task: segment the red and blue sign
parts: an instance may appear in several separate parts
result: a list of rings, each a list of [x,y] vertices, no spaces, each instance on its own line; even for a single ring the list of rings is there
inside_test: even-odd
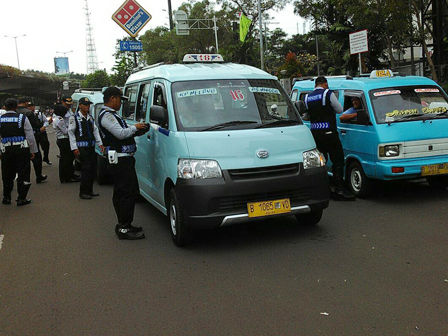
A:
[[[136,37],[141,29],[151,20],[152,16],[142,7],[134,0],[127,0],[121,5],[117,11],[113,14],[112,19],[126,31],[131,37]]]

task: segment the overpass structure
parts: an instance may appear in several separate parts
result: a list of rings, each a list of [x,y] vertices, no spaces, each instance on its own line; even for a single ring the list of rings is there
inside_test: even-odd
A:
[[[27,96],[32,97],[36,105],[42,105],[51,106],[64,94],[70,94],[76,89],[70,87],[66,91],[63,85],[65,79],[61,78],[55,78],[47,76],[43,74],[24,74],[16,69],[8,67],[2,67],[0,64],[0,104],[6,99],[11,97],[18,98],[16,97]]]

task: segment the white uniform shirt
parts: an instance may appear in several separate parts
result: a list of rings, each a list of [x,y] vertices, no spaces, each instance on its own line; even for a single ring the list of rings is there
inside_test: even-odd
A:
[[[76,124],[75,116],[70,117],[68,132],[70,140],[70,144],[71,150],[75,150],[78,149],[76,138],[76,133],[75,135],[77,125]],[[102,145],[102,141],[99,132],[98,128],[94,122],[94,120],[89,113],[88,115],[87,113],[87,118],[85,118],[80,111],[77,112],[77,117],[86,120],[87,120],[88,124],[89,122],[93,122],[93,133],[97,145],[100,146]]]
[[[55,115],[53,121],[52,126],[53,124],[53,128],[58,139],[67,138],[68,138],[68,129],[66,124],[63,118]]]

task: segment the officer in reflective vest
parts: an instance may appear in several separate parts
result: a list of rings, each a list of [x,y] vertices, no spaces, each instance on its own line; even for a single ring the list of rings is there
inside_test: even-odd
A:
[[[99,194],[93,192],[93,186],[96,168],[96,162],[95,143],[99,146],[103,153],[104,149],[99,133],[98,128],[95,124],[94,120],[89,113],[91,102],[87,97],[84,97],[79,100],[79,111],[74,114],[70,119],[68,132],[70,141],[70,147],[75,157],[79,159],[81,166],[81,180],[79,197],[82,199],[90,199],[94,196],[99,196]]]
[[[109,158],[108,169],[112,176],[114,181],[113,204],[117,216],[118,222],[115,228],[115,232],[119,239],[126,239],[131,240],[144,239],[145,237],[141,227],[132,226],[134,214],[135,203],[139,194],[139,189],[137,177],[135,170],[135,161],[134,154],[136,151],[136,145],[134,137],[145,134],[149,129],[148,125],[144,123],[137,123],[128,127],[125,120],[116,113],[120,108],[122,99],[127,99],[118,87],[109,87],[103,92],[104,98],[104,106],[99,115],[98,120],[99,127],[102,140]]]
[[[11,195],[14,185],[14,180],[17,173],[17,186],[18,196],[16,201],[18,206],[29,204],[31,200],[26,198],[29,189],[31,185],[30,178],[30,158],[33,159],[36,152],[38,151],[34,136],[32,127],[27,117],[23,114],[16,113],[18,105],[17,100],[9,98],[5,103],[6,112],[0,116],[0,148],[3,188],[3,197],[2,204],[8,205],[11,204]]]
[[[323,153],[327,160],[329,154],[332,164],[332,169],[335,186],[335,190],[331,194],[333,199],[339,201],[350,201],[355,200],[355,196],[345,189],[343,176],[344,166],[344,156],[341,143],[337,129],[336,118],[335,113],[339,114],[343,112],[343,107],[339,102],[333,91],[329,90],[328,83],[325,77],[321,76],[315,80],[315,89],[306,96],[304,101],[310,118],[311,126],[311,130],[318,150]]]

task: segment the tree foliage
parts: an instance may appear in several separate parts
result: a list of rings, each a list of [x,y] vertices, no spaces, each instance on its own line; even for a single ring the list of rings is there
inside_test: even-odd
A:
[[[103,70],[97,70],[97,71],[91,74],[87,75],[85,80],[81,82],[81,86],[84,88],[96,88],[108,86],[110,85],[110,79],[108,74]]]

